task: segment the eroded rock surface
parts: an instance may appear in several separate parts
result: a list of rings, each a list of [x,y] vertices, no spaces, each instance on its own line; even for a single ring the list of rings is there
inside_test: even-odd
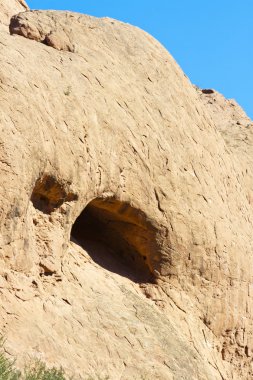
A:
[[[24,0],[12,0],[8,1],[4,0],[0,0],[0,27],[1,25],[2,24],[9,25],[11,16],[12,16],[16,13],[24,11],[30,9]]]
[[[1,266],[0,289],[1,293],[0,326],[7,339],[7,352],[17,358],[20,366],[27,357],[39,357],[50,365],[61,365],[69,373],[82,378],[89,374],[109,375],[111,379],[252,379],[253,331],[252,287],[253,247],[252,235],[253,219],[251,196],[251,149],[246,149],[245,136],[251,133],[251,122],[237,107],[235,115],[231,104],[217,94],[196,90],[166,50],[148,34],[129,25],[106,18],[102,19],[66,12],[27,11],[12,17],[9,27],[2,25],[0,36],[1,51],[0,78],[1,109],[0,114],[1,138],[0,146]],[[217,96],[217,109],[210,104]],[[241,133],[230,132],[239,126]],[[2,2],[0,9],[5,9],[7,3]]]

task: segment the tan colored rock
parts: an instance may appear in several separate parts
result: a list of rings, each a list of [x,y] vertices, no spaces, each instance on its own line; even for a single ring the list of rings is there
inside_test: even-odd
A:
[[[3,24],[9,25],[10,18],[15,14],[29,9],[29,8],[25,1],[23,0],[9,0],[11,1],[4,0],[0,0],[0,26],[3,22]]]
[[[252,341],[253,303],[252,279],[253,249],[252,234],[253,220],[252,205],[249,199],[251,176],[244,171],[250,160],[250,150],[239,159],[239,153],[224,138],[224,133],[209,107],[168,53],[157,41],[141,30],[108,18],[102,19],[66,12],[28,12],[12,17],[9,28],[3,26],[0,31],[1,54],[0,58],[1,132],[0,156],[1,256],[1,329],[7,337],[7,352],[18,358],[17,364],[22,366],[25,359],[38,357],[50,365],[63,366],[67,372],[83,379],[88,374],[109,375],[110,379],[241,379],[252,379]],[[231,113],[226,111],[226,125],[234,122]],[[239,138],[238,145],[245,144]]]
[[[243,109],[239,106],[235,100],[231,99],[226,99],[216,91],[210,89],[204,90],[197,89],[197,91],[214,121],[216,126],[221,133],[229,149],[233,151],[233,155],[237,157],[237,159],[240,163],[243,179],[245,183],[245,187],[247,188],[247,197],[250,204],[253,204],[253,157],[252,153],[253,145],[253,122],[246,114]]]

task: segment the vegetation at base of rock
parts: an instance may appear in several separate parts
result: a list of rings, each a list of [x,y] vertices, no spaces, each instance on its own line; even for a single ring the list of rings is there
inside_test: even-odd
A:
[[[7,358],[4,352],[3,347],[4,340],[0,337],[0,380],[75,380],[72,378],[67,377],[62,369],[58,369],[54,367],[52,368],[47,368],[45,364],[38,360],[32,364],[26,367],[24,371],[22,372],[16,369],[14,360]],[[85,380],[109,380],[108,376],[104,378],[100,377],[94,378],[89,376]]]
[[[15,369],[12,362],[6,358],[5,358],[3,354],[1,354],[0,357],[0,379],[3,380],[16,380],[20,378],[20,372]]]
[[[4,338],[0,336],[0,380],[68,380],[64,373],[63,369],[56,369],[55,367],[48,369],[45,364],[40,361],[36,361],[30,365],[25,367],[25,370],[22,372],[15,368],[15,360],[7,358],[3,348],[4,342]]]
[[[59,370],[55,368],[50,369],[46,368],[45,364],[40,362],[36,362],[35,365],[25,369],[24,373],[16,369],[14,365],[14,361],[11,360],[5,357],[5,356],[2,352],[0,355],[0,380],[68,380],[64,373],[61,369]]]
[[[39,361],[37,361],[34,365],[27,368],[26,369],[24,375],[20,378],[27,380],[67,380],[63,370],[61,369],[57,369],[54,367],[50,369],[46,368],[45,364]]]

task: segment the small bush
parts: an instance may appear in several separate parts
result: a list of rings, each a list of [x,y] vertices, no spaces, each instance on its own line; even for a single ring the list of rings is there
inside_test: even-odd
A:
[[[15,365],[15,361],[7,358],[3,349],[4,341],[3,336],[2,338],[0,334],[0,380],[75,380],[67,377],[62,369],[58,369],[54,367],[50,369],[46,367],[46,365],[42,362],[37,360],[30,365],[26,367],[24,371],[22,372],[16,369]],[[109,380],[109,377],[102,378],[99,376],[95,378],[89,377],[85,380]]]
[[[14,366],[14,361],[7,358],[6,357],[3,348],[4,342],[4,338],[0,336],[0,380],[18,380],[20,377],[20,372],[15,369]]]
[[[13,365],[13,361],[10,360],[5,357],[3,353],[1,353],[0,356],[0,380],[16,380],[20,379],[20,372],[15,369]]]
[[[24,380],[67,380],[62,369],[58,369],[54,368],[48,369],[45,364],[39,361],[38,360],[35,364],[30,367],[26,367],[24,375]]]
[[[48,369],[45,364],[39,361],[35,361],[33,365],[26,368],[23,374],[15,368],[15,361],[7,358],[3,349],[4,341],[3,337],[0,336],[0,380],[67,380],[62,369],[58,369],[54,368]]]

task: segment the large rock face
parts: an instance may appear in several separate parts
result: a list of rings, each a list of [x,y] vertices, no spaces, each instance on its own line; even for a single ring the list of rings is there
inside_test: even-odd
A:
[[[252,151],[245,144],[245,136],[251,136],[251,123],[241,111],[236,114],[227,111],[226,101],[222,98],[214,108],[205,94],[193,87],[169,54],[156,40],[137,28],[109,19],[99,19],[74,13],[27,11],[11,18],[10,27],[2,25],[0,32],[1,53],[0,76],[1,109],[0,113],[1,227],[0,327],[7,339],[7,352],[18,358],[17,364],[21,366],[25,359],[39,357],[50,365],[62,366],[71,374],[83,378],[87,375],[109,375],[110,379],[252,379],[253,336],[252,281],[253,254],[252,229],[253,225],[251,173]],[[1,2],[0,9],[20,11],[13,2]]]
[[[0,0],[0,26],[1,28],[1,24],[9,25],[10,19],[11,16],[16,13],[24,11],[29,9],[29,8],[24,0],[8,0],[10,1],[4,0]]]

